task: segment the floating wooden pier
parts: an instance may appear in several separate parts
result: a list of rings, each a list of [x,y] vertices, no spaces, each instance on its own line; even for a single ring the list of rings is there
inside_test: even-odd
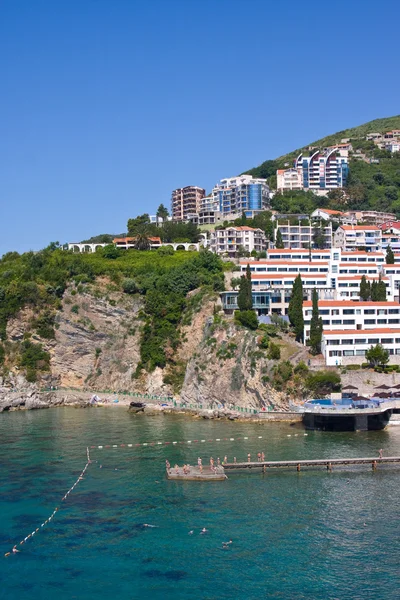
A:
[[[323,459],[298,460],[280,461],[247,462],[235,463],[224,463],[224,470],[244,469],[251,470],[261,470],[265,473],[269,468],[295,468],[298,472],[304,467],[316,467],[321,466],[330,471],[335,467],[351,465],[371,465],[373,470],[377,469],[378,465],[385,464],[396,464],[400,463],[400,457],[384,457],[380,458],[372,457],[364,458],[345,458]]]
[[[167,478],[172,480],[195,481],[222,481],[227,479],[227,477],[222,466],[216,466],[214,472],[209,466],[204,466],[201,472],[199,466],[190,466],[187,472],[184,472],[183,467],[172,467],[166,470]]]

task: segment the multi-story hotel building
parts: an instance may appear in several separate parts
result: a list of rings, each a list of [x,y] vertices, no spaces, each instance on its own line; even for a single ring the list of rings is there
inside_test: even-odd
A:
[[[330,190],[343,187],[347,181],[348,169],[348,147],[344,145],[341,147],[334,147],[328,148],[323,151],[315,150],[311,155],[307,156],[300,154],[295,161],[294,168],[277,171],[277,187],[278,191],[297,189],[311,190],[316,193],[325,194]]]
[[[330,221],[324,222],[312,222],[305,220],[299,220],[297,224],[290,219],[277,219],[277,226],[274,230],[274,239],[276,240],[277,231],[280,230],[284,247],[294,249],[307,248],[315,246],[315,236],[317,232],[322,238],[324,247],[329,249],[332,245],[332,224]]]
[[[205,190],[202,188],[194,186],[189,186],[177,189],[172,192],[171,205],[171,209],[172,219],[175,221],[189,221],[194,217],[192,216],[198,214],[202,198],[205,198]]]
[[[333,245],[344,250],[350,251],[362,248],[372,252],[376,252],[382,250],[382,231],[378,226],[370,225],[341,225],[335,232],[333,240]]]
[[[326,301],[320,300],[318,304],[319,311],[323,324],[322,351],[327,365],[354,364],[364,362],[366,351],[373,345],[380,344],[389,351],[389,355],[400,355],[400,306],[398,302]],[[310,324],[312,313],[312,302],[303,302],[304,328],[304,343],[306,344],[310,334]]]
[[[249,175],[241,175],[236,177],[223,179],[213,188],[212,193],[213,199],[218,205],[224,221],[230,214],[234,213],[240,216],[244,213],[248,218],[252,218],[257,214],[268,209],[270,205],[270,190],[266,179],[256,179]]]
[[[277,170],[277,191],[292,190],[303,190],[303,183],[302,168],[290,168],[288,169],[283,169]]]
[[[399,261],[393,265],[386,265],[384,253],[354,252],[343,252],[338,248],[320,250],[268,249],[266,259],[240,259],[240,268],[243,273],[249,264],[252,275],[252,288],[254,308],[261,314],[277,313],[283,315],[287,314],[293,283],[298,274],[302,276],[304,299],[311,301],[313,288],[317,289],[320,300],[328,300],[337,302],[360,301],[360,285],[363,274],[369,282],[380,279],[385,283],[388,302],[399,302],[400,274],[400,255],[394,257]],[[237,289],[221,293],[224,310],[231,312],[237,308]]]
[[[348,151],[333,147],[322,152],[318,150],[307,156],[300,154],[296,160],[295,168],[302,168],[303,187],[305,190],[320,191],[324,192],[329,190],[343,187],[346,183],[348,172]]]
[[[267,246],[266,236],[263,230],[244,226],[238,227],[229,227],[225,229],[218,229],[211,232],[209,249],[218,254],[223,254],[232,257],[236,257],[241,249],[250,252],[254,251],[259,252],[266,250]]]

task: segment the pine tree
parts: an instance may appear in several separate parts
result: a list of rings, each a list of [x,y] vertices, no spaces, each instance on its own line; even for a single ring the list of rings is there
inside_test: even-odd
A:
[[[371,286],[371,294],[370,294],[372,302],[373,301],[378,301],[379,299],[378,286],[378,282],[375,280],[373,280]]]
[[[248,264],[246,270],[246,275],[241,276],[239,286],[238,299],[237,299],[239,311],[243,311],[252,310],[253,306],[252,295],[251,270]]]
[[[360,286],[360,290],[359,294],[362,301],[368,301],[371,295],[371,287],[370,283],[366,278],[364,274],[361,279]]]
[[[284,247],[284,245],[282,235],[280,229],[277,229],[276,236],[275,245],[277,249],[283,249]]]
[[[392,250],[390,244],[387,248],[386,255],[386,264],[393,264],[395,263],[395,259],[394,254]]]
[[[385,301],[387,300],[386,291],[386,286],[380,274],[379,279],[379,280],[377,284],[377,299],[380,301]]]
[[[312,354],[319,354],[321,351],[321,346],[323,327],[322,319],[319,315],[318,302],[318,294],[316,288],[314,288],[312,294],[312,316],[310,324],[310,346]]]
[[[302,311],[303,303],[303,288],[302,281],[300,273],[296,278],[293,285],[291,298],[289,303],[288,312],[289,319],[295,331],[296,339],[298,341],[302,341],[304,336],[304,326],[303,309]]]

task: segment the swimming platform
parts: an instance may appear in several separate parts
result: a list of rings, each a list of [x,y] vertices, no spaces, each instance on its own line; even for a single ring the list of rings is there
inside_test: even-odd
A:
[[[166,471],[167,479],[173,480],[196,481],[222,481],[227,479],[223,466],[216,466],[213,471],[210,466],[204,466],[200,472],[199,466],[188,466],[185,473],[183,467],[175,467],[167,468]]]

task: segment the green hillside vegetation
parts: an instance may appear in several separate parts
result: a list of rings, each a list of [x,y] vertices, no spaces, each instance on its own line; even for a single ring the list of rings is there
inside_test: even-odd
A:
[[[369,209],[394,212],[400,217],[400,153],[391,153],[385,150],[381,150],[372,142],[364,139],[367,134],[376,132],[385,133],[393,129],[400,129],[400,115],[397,116],[374,120],[357,127],[347,129],[325,137],[273,160],[267,160],[257,167],[250,169],[245,173],[258,177],[267,178],[272,189],[276,188],[276,170],[292,166],[295,159],[302,152],[307,152],[308,147],[322,148],[339,143],[343,139],[350,138],[354,151],[363,153],[369,158],[379,159],[379,164],[371,163],[350,157],[349,163],[350,175],[345,190],[347,198],[339,191],[331,191],[327,200],[308,192],[287,192],[275,196],[271,204],[272,208],[281,212],[309,212],[318,207],[325,207],[338,210],[355,209],[365,210]]]
[[[42,338],[54,339],[55,316],[57,311],[62,309],[61,299],[67,286],[73,283],[78,291],[89,291],[98,277],[108,277],[114,290],[143,296],[144,302],[143,321],[144,325],[141,340],[141,367],[152,371],[156,366],[165,367],[169,361],[167,349],[176,349],[180,343],[179,326],[187,301],[186,297],[189,291],[200,288],[218,291],[224,288],[223,263],[217,256],[207,251],[195,252],[173,252],[166,255],[162,249],[155,251],[120,250],[108,245],[94,254],[77,254],[61,250],[55,243],[37,253],[30,252],[20,255],[15,252],[6,253],[0,261],[0,355],[19,353],[19,365],[28,369],[31,382],[35,379],[35,365],[43,370],[48,369],[48,361],[41,347],[29,346],[29,357],[36,354],[35,360],[31,359],[28,366],[26,356],[27,348],[21,344],[18,348],[7,340],[6,328],[9,319],[16,316],[21,308],[30,307],[34,309],[35,317],[30,325]]]

